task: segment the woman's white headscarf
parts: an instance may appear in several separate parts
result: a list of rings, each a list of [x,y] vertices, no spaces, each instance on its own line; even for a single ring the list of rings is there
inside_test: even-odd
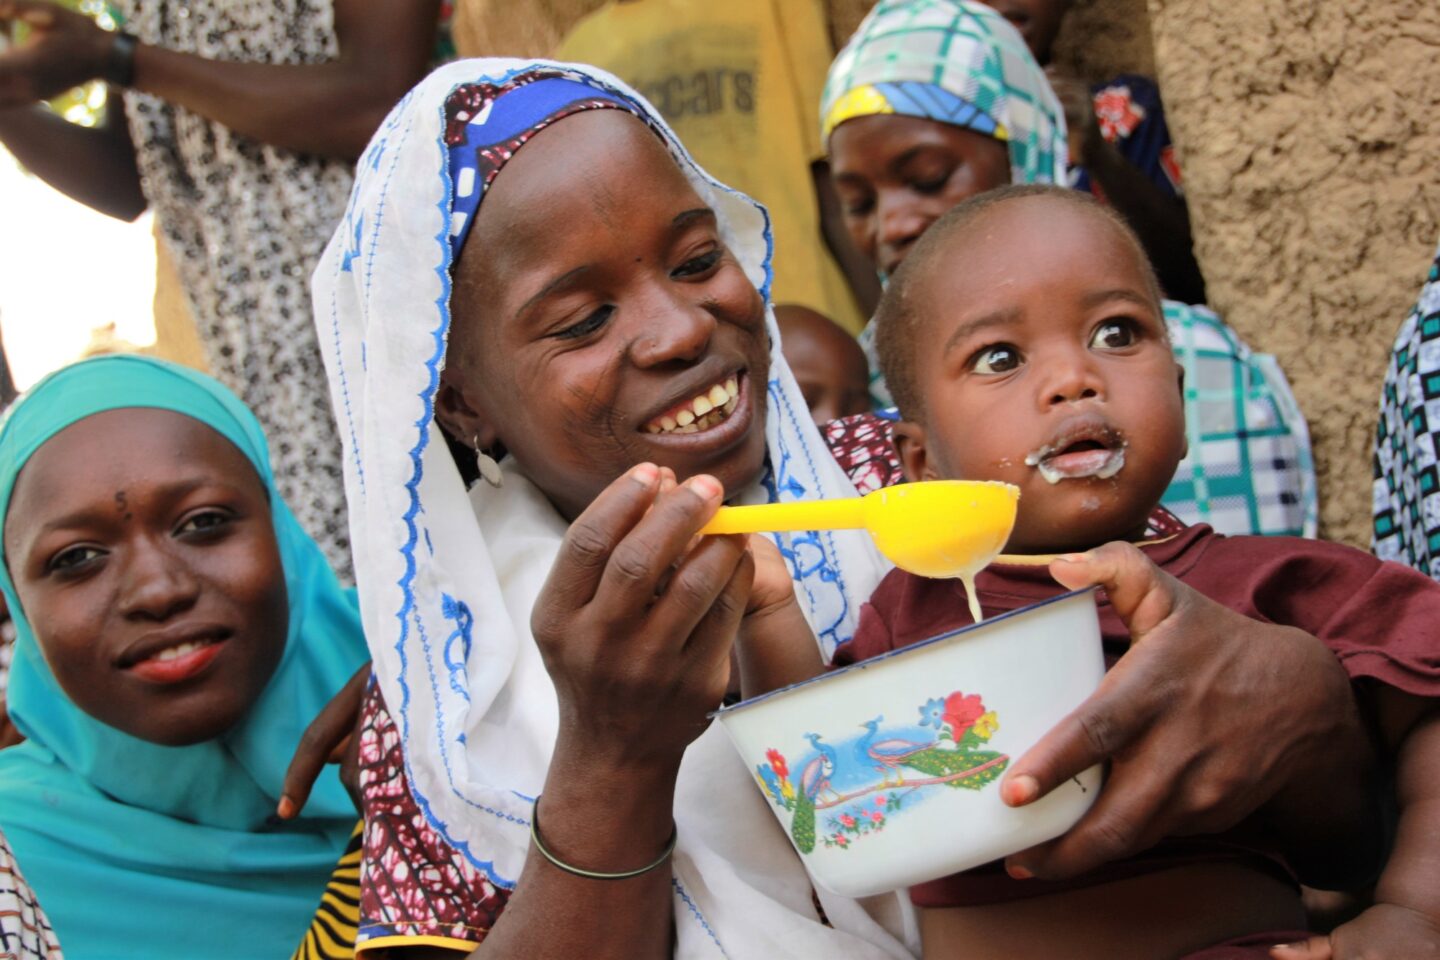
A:
[[[453,63],[428,77],[393,110],[362,156],[351,204],[314,277],[316,319],[345,452],[346,489],[363,618],[381,691],[401,733],[410,787],[431,825],[499,887],[512,888],[525,860],[533,798],[542,787],[557,732],[557,700],[528,628],[531,610],[567,526],[542,494],[507,461],[502,488],[479,484],[468,494],[432,416],[451,321],[452,215],[475,179],[451,183],[446,144],[445,102],[459,85],[507,83],[536,70],[556,71],[626,101],[662,135],[678,164],[718,217],[723,239],[768,301],[771,245],[768,217],[762,206],[713,180],[696,166],[653,108],[620,81],[595,69],[533,61],[481,60]],[[895,895],[862,904],[823,896],[832,929],[817,921],[802,867],[723,732],[713,727],[685,754],[674,804],[680,840],[673,864],[678,956],[901,957],[916,943],[908,912]],[[739,497],[747,502],[853,495],[853,488],[828,453],[780,352],[774,317],[766,311],[772,349],[766,429],[769,455],[764,481]],[[801,599],[828,654],[853,631],[859,608],[887,568],[863,534],[784,536]],[[489,120],[493,103],[482,100],[464,118],[472,128]]]

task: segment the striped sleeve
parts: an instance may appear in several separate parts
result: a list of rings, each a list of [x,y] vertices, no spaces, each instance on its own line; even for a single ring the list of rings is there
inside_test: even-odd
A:
[[[313,921],[301,944],[293,955],[292,960],[350,960],[354,957],[359,918],[359,879],[363,845],[363,822],[357,825],[328,883]]]

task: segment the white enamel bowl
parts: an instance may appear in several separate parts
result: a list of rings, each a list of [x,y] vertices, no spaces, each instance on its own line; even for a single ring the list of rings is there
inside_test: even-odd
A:
[[[1028,807],[1010,808],[1000,800],[999,778],[1007,767],[1095,690],[1105,671],[1093,590],[1069,593],[719,711],[719,718],[817,884],[840,895],[858,897],[906,887],[975,867],[1056,837],[1073,825],[1093,803],[1101,786],[1100,768],[1090,769]]]

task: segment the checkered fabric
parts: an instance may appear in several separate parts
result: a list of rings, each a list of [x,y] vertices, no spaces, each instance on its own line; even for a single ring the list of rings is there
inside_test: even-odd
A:
[[[0,832],[0,960],[63,960],[63,955],[49,921],[17,865],[4,834]]]
[[[1185,413],[1189,449],[1161,503],[1186,523],[1207,523],[1223,534],[1316,536],[1318,521],[1318,499],[1308,428],[1285,378],[1273,356],[1253,353],[1217,315],[1203,307],[1164,301],[1164,312],[1177,360],[1185,371]]]
[[[1436,439],[1440,432],[1440,248],[1416,305],[1402,324],[1385,376],[1373,460],[1373,516],[1372,549],[1379,558],[1407,564],[1432,577],[1440,580],[1440,479],[1437,475]]]

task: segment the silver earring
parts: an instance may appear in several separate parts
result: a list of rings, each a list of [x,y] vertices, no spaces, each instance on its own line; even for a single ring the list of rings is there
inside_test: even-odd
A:
[[[491,486],[495,488],[501,488],[503,481],[503,475],[498,462],[481,448],[477,437],[471,438],[475,449],[478,468],[482,478]]]

